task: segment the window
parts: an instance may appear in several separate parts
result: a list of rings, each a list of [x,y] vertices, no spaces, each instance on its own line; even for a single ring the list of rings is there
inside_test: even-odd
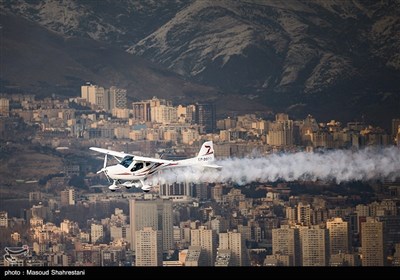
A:
[[[128,168],[132,162],[133,161],[133,157],[131,156],[125,156],[120,163],[120,164],[126,168]]]
[[[142,169],[144,165],[143,162],[139,162],[135,163],[135,164],[131,170],[132,172]]]

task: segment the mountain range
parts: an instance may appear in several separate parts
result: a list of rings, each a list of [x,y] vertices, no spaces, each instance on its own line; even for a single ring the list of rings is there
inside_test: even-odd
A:
[[[157,96],[181,103],[206,100],[216,102],[218,112],[222,115],[231,112],[286,112],[294,118],[301,118],[310,113],[322,121],[333,119],[342,121],[361,120],[388,128],[391,118],[400,118],[400,6],[397,1],[317,0],[258,1],[206,0],[175,0],[153,1],[128,0],[110,1],[3,0],[0,4],[1,14],[1,92],[31,92],[44,96],[54,94],[77,96],[83,83],[89,81],[107,87],[112,85],[127,88],[130,101]]]

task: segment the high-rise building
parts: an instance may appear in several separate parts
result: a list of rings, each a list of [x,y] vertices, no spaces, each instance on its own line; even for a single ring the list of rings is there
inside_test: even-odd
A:
[[[202,246],[189,246],[186,256],[184,264],[186,265],[184,266],[205,266],[203,255],[205,254],[201,247]]]
[[[150,105],[150,117],[152,122],[159,122],[161,123],[163,119],[167,118],[168,113],[168,109],[165,109],[172,107],[172,102],[164,99],[159,99],[155,97],[152,98],[152,99],[148,101]],[[175,117],[177,118],[176,112],[176,108],[175,111]]]
[[[304,204],[306,203],[299,202],[297,206],[297,222],[301,224],[302,225],[311,225],[311,208],[310,204]]]
[[[200,262],[207,266],[213,266],[215,261],[216,254],[217,248],[216,233],[214,230],[206,229],[206,228],[202,226],[198,229],[195,229],[191,230],[191,246],[199,246],[201,247],[203,261]]]
[[[300,266],[301,264],[301,256],[299,234],[299,228],[291,228],[287,225],[282,225],[281,228],[272,229],[272,253],[274,254],[289,255],[289,265]]]
[[[328,231],[317,226],[312,226],[308,227],[304,226],[300,228],[300,235],[302,254],[302,266],[328,266],[329,246],[329,242]]]
[[[297,207],[285,206],[285,216],[289,223],[291,224],[295,224],[297,221]]]
[[[218,250],[223,250],[225,249],[230,250],[231,254],[230,255],[230,259],[229,264],[233,266],[247,266],[248,262],[247,251],[244,238],[242,238],[242,234],[239,232],[233,231],[229,231],[226,233],[219,233],[219,246]]]
[[[198,183],[194,185],[194,197],[198,198],[200,200],[206,200],[210,198],[210,184],[204,183]]]
[[[210,228],[216,231],[217,235],[218,234],[222,232],[226,232],[229,228],[229,221],[225,218],[219,215],[214,216],[211,221],[209,221]]]
[[[379,221],[375,218],[371,217],[367,217],[365,222],[361,223],[361,228],[362,264],[364,266],[383,266],[385,262],[385,258],[384,249],[385,249],[384,242],[384,223]]]
[[[103,225],[99,224],[92,223],[91,226],[91,243],[101,242],[103,240],[104,236]]]
[[[380,222],[384,222],[384,234],[385,252],[387,252],[387,254],[392,251],[395,246],[395,244],[400,244],[400,216],[398,215],[389,215],[387,216],[382,216],[378,218]]]
[[[130,235],[131,234],[129,225],[111,225],[110,228],[110,237],[112,241],[114,240],[123,239],[129,241],[131,240]]]
[[[140,102],[134,102],[132,103],[133,111],[133,119],[137,121],[146,122],[150,122],[151,120],[151,112],[150,101],[142,101]]]
[[[212,103],[197,103],[195,106],[195,123],[203,127],[203,132],[206,133],[214,133],[216,129],[216,109],[214,104]]]
[[[277,114],[276,117],[276,121],[270,124],[269,126],[267,138],[267,142],[269,145],[276,146],[288,146],[293,145],[293,120],[289,120],[288,115],[284,114]]]
[[[110,109],[110,94],[109,89],[105,89],[104,87],[97,87],[95,93],[95,102],[94,104],[100,109],[104,109],[102,110],[109,111]]]
[[[135,239],[136,245],[135,243],[136,253],[136,266],[162,266],[162,256],[161,231],[153,230],[152,227],[145,227],[141,230],[137,230],[135,234]]]
[[[349,233],[348,222],[343,221],[343,219],[338,217],[329,220],[326,222],[327,228],[329,232],[329,236],[330,254],[348,253],[349,251]]]
[[[85,85],[81,86],[81,97],[90,103],[90,104],[95,105],[99,108],[108,111],[110,110],[110,93],[109,89],[105,89],[104,87],[100,87],[96,85],[92,85],[91,83],[86,83]]]
[[[96,102],[96,95],[97,85],[93,85],[89,82],[82,86],[81,87],[81,97],[91,104],[95,104]]]
[[[114,86],[113,86],[109,88],[110,106],[110,110],[115,109],[113,108],[126,109],[127,107],[127,98],[126,93],[127,95],[127,90],[125,89],[118,88]]]
[[[188,123],[193,123],[195,118],[195,116],[196,106],[194,105],[188,105],[186,108],[186,119]]]
[[[122,264],[125,259],[126,254],[125,249],[124,247],[114,247],[110,246],[105,248],[101,249],[101,257],[100,255],[101,262],[101,266],[117,266]]]
[[[152,107],[151,109],[151,113],[152,121],[155,122],[165,124],[175,123],[178,121],[177,108],[172,106],[158,105],[160,106]]]
[[[0,214],[0,227],[7,228],[8,228],[8,213],[5,211],[1,211]]]
[[[76,200],[75,194],[75,190],[72,188],[66,188],[65,190],[61,191],[61,206],[75,205],[75,198]]]
[[[161,231],[162,248],[164,252],[173,248],[173,216],[172,201],[160,199],[148,200],[130,199],[129,202],[130,219],[131,241],[131,249],[135,251],[135,236],[136,231],[144,229],[146,227],[150,227],[154,230]]]
[[[400,119],[392,119],[392,126],[391,133],[393,138],[396,137],[397,134],[400,128]]]
[[[160,196],[165,197],[180,195],[184,196],[188,196],[192,197],[193,195],[193,184],[190,182],[181,182],[183,183],[163,184],[160,187]]]
[[[227,249],[218,249],[216,259],[214,266],[219,267],[225,267],[232,266],[231,257],[231,250]]]
[[[9,115],[9,99],[5,98],[0,98],[0,116],[4,116],[8,117]]]
[[[217,202],[222,202],[223,188],[224,187],[220,184],[216,184],[211,190],[211,198]]]

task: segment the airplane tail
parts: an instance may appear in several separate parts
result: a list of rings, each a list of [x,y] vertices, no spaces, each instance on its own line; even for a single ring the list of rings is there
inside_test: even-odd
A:
[[[197,156],[197,158],[198,162],[205,163],[214,161],[214,153],[213,142],[211,141],[206,141],[208,142],[204,142]]]
[[[192,158],[180,160],[178,161],[180,166],[196,166],[213,168],[220,169],[223,167],[218,165],[213,164],[214,160],[215,160],[214,155],[213,141],[208,141],[204,142],[197,156]]]

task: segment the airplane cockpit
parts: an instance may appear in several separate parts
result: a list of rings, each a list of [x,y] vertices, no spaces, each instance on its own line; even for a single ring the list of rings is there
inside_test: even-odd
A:
[[[133,157],[131,156],[125,156],[121,161],[119,164],[120,164],[126,168],[128,168],[131,164],[133,161]]]
[[[149,167],[151,164],[151,162],[134,161],[134,157],[132,156],[126,156],[118,163],[120,164],[126,168],[129,168],[132,164],[131,172],[134,172],[141,169],[145,167]]]
[[[133,166],[131,170],[132,172],[142,169],[144,166],[143,162],[136,162]]]

